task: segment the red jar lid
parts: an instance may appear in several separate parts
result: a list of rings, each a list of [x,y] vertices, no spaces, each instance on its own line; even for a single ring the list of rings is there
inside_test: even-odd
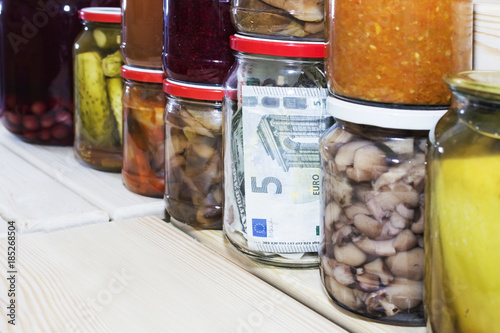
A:
[[[90,21],[109,23],[121,23],[121,18],[122,16],[120,7],[87,7],[79,10],[79,17],[81,20]]]
[[[201,100],[218,101],[222,101],[224,94],[224,90],[222,86],[214,85],[194,84],[182,82],[177,81],[169,79],[165,79],[163,82],[164,92],[168,94],[173,96],[193,99]]]
[[[124,79],[128,79],[136,81],[154,83],[162,83],[164,78],[164,74],[163,70],[158,70],[143,68],[135,67],[127,65],[123,65],[121,69],[121,75]]]
[[[231,36],[230,37],[230,46],[233,50],[250,53],[275,56],[313,58],[324,58],[325,54],[325,42],[299,42],[283,40],[265,39],[250,37],[236,34]]]

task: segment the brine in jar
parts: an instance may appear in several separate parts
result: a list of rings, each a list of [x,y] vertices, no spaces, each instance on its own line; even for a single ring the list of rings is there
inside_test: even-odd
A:
[[[131,191],[138,194],[151,197],[162,198],[164,193],[165,174],[164,170],[165,160],[165,141],[164,116],[166,99],[163,90],[163,71],[125,65],[122,67],[121,74],[125,81],[125,87],[123,95],[123,156],[122,177],[125,187]]]
[[[329,15],[327,71],[329,88],[331,93],[340,97],[367,102],[440,107],[449,105],[451,94],[442,80],[443,75],[451,71],[472,69],[472,0],[409,0],[387,1],[383,0],[367,1],[343,0],[329,0],[333,3],[326,9],[334,12]]]
[[[164,90],[167,95],[167,102],[165,116],[166,143],[165,150],[166,159],[165,164],[166,175],[165,194],[166,209],[170,216],[171,222],[175,225],[182,224],[205,229],[222,229],[223,179],[222,148],[222,101],[224,94],[222,87],[217,85],[209,85],[189,84],[168,79],[164,83]]]

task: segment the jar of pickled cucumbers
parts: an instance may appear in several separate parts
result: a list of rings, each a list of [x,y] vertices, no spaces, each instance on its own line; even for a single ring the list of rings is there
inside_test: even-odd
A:
[[[326,81],[323,70],[324,42],[295,42],[254,38],[235,34],[230,40],[237,59],[226,79],[224,107],[224,174],[225,192],[223,229],[228,240],[238,249],[252,258],[269,264],[292,267],[318,267],[321,183],[320,178],[320,158],[318,148],[318,140],[321,134],[333,124],[333,118],[326,113]]]
[[[77,159],[86,165],[99,170],[111,172],[120,172],[122,167],[122,143],[123,139],[122,110],[123,80],[121,76],[121,67],[123,63],[120,48],[121,20],[121,11],[119,7],[109,8],[88,7],[80,10],[80,17],[83,21],[84,29],[76,39],[73,50],[74,64],[75,129],[74,151]]]
[[[330,93],[339,97],[371,103],[380,103],[443,107],[449,106],[451,94],[442,80],[442,76],[451,71],[472,69],[473,0],[433,0],[393,1],[377,0],[363,1],[341,0],[329,0],[330,4],[324,8],[329,11],[328,30],[328,54],[326,66]]]
[[[165,195],[166,209],[170,216],[170,221],[177,226],[187,225],[205,229],[222,229],[223,179],[222,148],[222,103],[224,92],[221,86],[193,84],[166,79],[164,83],[164,90],[167,95],[167,101],[165,115],[166,144],[165,149]]]
[[[164,115],[166,99],[163,90],[163,71],[125,65],[121,69],[121,74],[125,81],[125,86],[123,96],[123,158],[122,177],[125,187],[131,191],[138,194],[151,197],[163,198],[164,190],[164,160],[165,148]]]
[[[73,68],[72,49],[75,39],[82,29],[82,23],[78,16],[78,10],[90,6],[120,6],[120,0],[60,0],[56,1],[24,0],[1,0],[0,5],[0,90],[0,114],[3,110],[2,123],[8,131],[27,143],[46,145],[72,146],[74,141],[74,131]]]
[[[231,14],[237,33],[257,37],[263,37],[278,39],[324,41],[325,33],[325,3],[321,0],[300,0],[288,1],[266,0],[232,0],[231,5]]]
[[[335,303],[346,310],[371,320],[402,325],[424,325],[423,287],[424,265],[424,231],[425,156],[427,149],[427,135],[447,109],[436,110],[392,109],[364,105],[328,97],[328,110],[337,121],[320,139],[320,148],[323,186],[322,217],[322,242],[319,253],[321,259],[320,271],[325,290]]]
[[[500,215],[500,72],[470,71],[450,74],[444,78],[453,95],[452,107],[429,134],[430,145],[427,157],[428,163],[428,183],[426,195],[427,204],[425,243],[426,249],[425,300],[428,330],[435,333],[488,332],[499,332],[498,310],[500,305],[500,257],[497,251]]]

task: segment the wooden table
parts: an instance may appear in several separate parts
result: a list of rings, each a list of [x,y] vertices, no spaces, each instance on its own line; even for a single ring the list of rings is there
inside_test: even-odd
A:
[[[49,147],[25,144],[0,127],[0,270],[6,278],[0,279],[0,315],[7,320],[9,282],[7,221],[16,226],[16,233],[16,328],[0,319],[0,332],[308,332],[425,333],[425,327],[406,327],[378,324],[353,315],[334,305],[323,290],[318,269],[285,269],[259,263],[245,256],[229,244],[221,231],[195,229],[166,221],[164,201],[132,194],[123,186],[120,175],[93,170],[76,162],[71,147]]]

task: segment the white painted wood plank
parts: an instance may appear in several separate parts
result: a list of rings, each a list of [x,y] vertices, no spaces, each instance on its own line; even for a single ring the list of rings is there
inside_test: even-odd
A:
[[[247,257],[232,246],[223,235],[223,232],[218,230],[202,230],[193,228],[183,224],[176,223],[175,226],[199,241],[219,254],[251,273],[267,282],[322,315],[344,328],[350,332],[367,333],[426,333],[425,327],[406,327],[381,324],[353,315],[337,306],[328,297],[323,287],[320,276],[319,269],[289,269],[276,267],[260,263]]]
[[[72,147],[57,147],[28,144],[20,140],[0,125],[0,143],[23,158],[66,186],[73,190],[93,204],[108,213],[112,221],[144,216],[156,216],[165,219],[165,204],[163,199],[151,198],[136,194],[126,189],[122,182],[121,174],[98,171],[79,163],[75,158]]]
[[[474,56],[474,70],[500,70],[500,2],[497,0],[494,2],[483,2],[484,0],[474,5],[474,40],[473,44]]]
[[[0,216],[0,238],[3,238],[7,236],[8,228],[7,221],[3,220]]]
[[[90,226],[46,234],[28,234],[19,236],[18,242],[17,323],[16,328],[9,326],[0,329],[3,332],[232,332],[347,332],[335,324],[217,254],[185,234],[159,219],[151,217]],[[5,255],[5,239],[0,239],[0,270],[7,271]],[[0,291],[0,307],[5,310],[8,300],[6,292]],[[0,290],[9,283],[4,279],[0,279]]]
[[[23,160],[11,151],[0,145],[0,215],[4,220],[15,221],[17,231],[23,232],[50,231],[79,226],[87,224],[109,222],[108,214],[90,203],[57,181]]]

